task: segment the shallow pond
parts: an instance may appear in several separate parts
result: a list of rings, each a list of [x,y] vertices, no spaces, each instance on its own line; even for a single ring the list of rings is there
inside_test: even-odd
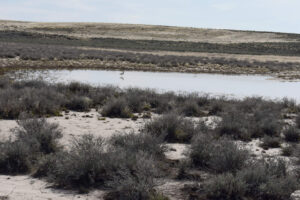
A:
[[[78,81],[88,83],[95,85],[105,85],[109,84],[123,88],[131,87],[148,88],[152,88],[161,91],[190,92],[208,93],[214,95],[226,95],[239,98],[249,96],[261,96],[274,99],[286,97],[294,99],[300,102],[300,82],[283,81],[275,79],[269,76],[251,75],[232,75],[210,74],[200,74],[161,72],[150,72],[128,71],[123,72],[119,71],[93,70],[29,70],[25,71],[18,71],[13,75],[25,79],[41,79],[53,82],[63,82]]]

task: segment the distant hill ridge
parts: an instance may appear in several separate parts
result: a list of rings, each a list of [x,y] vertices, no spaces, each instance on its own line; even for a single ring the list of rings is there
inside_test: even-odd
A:
[[[281,43],[288,42],[292,43],[296,42],[300,42],[300,34],[268,32],[245,31],[218,29],[211,29],[183,27],[152,25],[126,24],[102,23],[51,23],[29,22],[14,21],[0,20],[0,31],[19,31],[23,32],[47,34],[60,35],[82,39],[87,38],[113,38],[134,40],[183,41],[187,42],[208,43],[228,44],[229,43]]]

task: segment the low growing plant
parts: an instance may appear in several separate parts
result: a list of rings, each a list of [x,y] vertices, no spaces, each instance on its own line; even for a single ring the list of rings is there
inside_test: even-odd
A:
[[[126,100],[122,98],[117,98],[119,99],[113,99],[105,104],[102,109],[101,114],[106,117],[119,118],[131,118],[133,114],[132,113],[132,112],[127,104]]]
[[[193,138],[191,148],[190,156],[193,163],[196,167],[207,169],[217,173],[231,172],[235,172],[243,168],[245,164],[249,157],[248,151],[244,150],[239,147],[232,141],[226,138],[215,139],[211,136],[200,134]]]
[[[160,117],[156,118],[145,124],[144,129],[145,132],[154,136],[155,137],[162,138],[163,140],[164,141],[173,143],[176,142],[181,142],[185,143],[190,141],[193,136],[193,135],[197,133],[197,129],[196,129],[194,124],[193,121],[184,118],[174,113],[171,113],[163,115]]]
[[[294,127],[288,127],[284,132],[284,136],[286,141],[288,142],[292,142],[296,143],[299,142],[300,138],[300,131]]]

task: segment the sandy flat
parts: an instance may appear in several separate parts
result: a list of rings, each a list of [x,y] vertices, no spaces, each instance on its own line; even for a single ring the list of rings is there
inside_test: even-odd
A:
[[[62,190],[58,190],[51,188],[49,184],[42,180],[32,178],[28,176],[6,176],[0,175],[0,199],[7,196],[9,200],[68,200],[73,199],[96,200],[102,199],[104,192],[102,191],[93,191],[87,194],[76,194],[75,192]]]
[[[100,136],[104,138],[108,138],[115,134],[122,134],[132,132],[132,131],[137,132],[145,122],[145,119],[139,118],[136,122],[130,119],[108,118],[102,118],[100,114],[94,109],[87,113],[81,112],[76,112],[70,111],[68,114],[64,113],[62,117],[52,117],[47,119],[48,123],[49,122],[58,124],[63,134],[63,138],[59,141],[63,144],[67,144],[74,137],[81,136],[87,134],[91,134],[96,136]],[[9,138],[9,136],[12,136],[12,132],[10,130],[18,126],[15,120],[0,120],[0,138]]]

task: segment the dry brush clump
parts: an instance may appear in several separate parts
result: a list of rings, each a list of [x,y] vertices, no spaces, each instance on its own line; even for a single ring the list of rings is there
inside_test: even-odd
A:
[[[127,104],[126,100],[123,98],[115,98],[117,99],[113,99],[105,104],[103,107],[101,112],[102,116],[114,118],[129,118],[133,116],[133,115],[132,111]]]
[[[0,173],[3,174],[19,174],[26,173],[30,171],[32,167],[32,162],[31,153],[32,153],[30,149],[26,144],[21,141],[16,141],[8,140],[10,141],[5,141],[0,143]]]
[[[48,154],[57,152],[59,150],[58,139],[62,138],[62,133],[60,129],[59,128],[58,124],[52,123],[48,123],[45,118],[38,119],[25,117],[24,119],[18,120],[18,125],[20,126],[13,131],[17,139],[29,145],[32,149],[32,151],[44,153],[42,154]]]
[[[64,101],[63,95],[58,92],[52,87],[47,86],[47,84],[40,82],[32,82],[31,81],[32,85],[28,82],[23,84],[19,83],[13,84],[3,88],[0,91],[0,117],[7,119],[14,119],[18,118],[21,113],[24,112],[32,113],[34,115],[41,116],[49,114],[50,115],[58,115],[61,105]]]
[[[300,128],[300,115],[298,114],[296,118],[296,124],[297,128]]]
[[[299,188],[299,182],[293,173],[287,171],[287,165],[283,160],[277,159],[273,159],[269,160],[262,160],[254,161],[243,168],[234,173],[230,172],[219,174],[212,178],[207,180],[199,187],[195,188],[197,194],[193,194],[194,198],[200,199],[219,200],[219,199],[226,200],[260,199],[261,200],[284,200],[289,199],[292,193]]]
[[[197,134],[192,140],[191,148],[190,153],[190,157],[193,165],[198,168],[202,169],[206,169],[216,173],[235,172],[242,169],[246,164],[246,162],[249,158],[249,152],[243,149],[236,144],[232,141],[226,138],[221,138],[219,139],[207,134]]]
[[[282,121],[282,112],[285,108],[280,102],[276,103],[272,101],[266,101],[262,99],[258,98],[247,98],[242,101],[236,102],[234,106],[227,103],[227,106],[221,114],[222,120],[217,129],[220,135],[225,135],[233,137],[235,139],[246,140],[244,141],[250,140],[253,138],[260,138],[266,135],[272,137],[279,137],[283,126]]]
[[[205,115],[203,112],[203,111],[211,102],[209,101],[213,101],[213,98],[210,98],[209,95],[204,94],[200,96],[196,93],[191,93],[193,94],[178,95],[177,100],[179,109],[178,110],[182,115],[190,117],[199,117]]]
[[[35,175],[39,177],[42,176],[57,186],[66,189],[74,189],[85,192],[92,188],[102,188],[109,191],[105,198],[108,199],[152,199],[152,197],[159,195],[154,188],[157,184],[155,179],[163,175],[157,164],[164,158],[163,153],[165,149],[157,139],[145,134],[136,134],[132,133],[123,135],[116,135],[108,141],[100,137],[95,137],[91,135],[86,135],[72,140],[72,144],[68,150],[62,150],[53,155],[44,158],[40,163],[39,168]]]
[[[264,136],[262,140],[262,142],[261,147],[267,150],[267,149],[272,148],[279,148],[281,145],[281,138],[278,137]]]
[[[172,143],[181,142],[185,143],[190,142],[191,138],[197,133],[197,128],[192,120],[187,119],[174,113],[171,113],[163,115],[160,117],[156,118],[145,124],[144,129],[145,132],[152,135],[154,137],[162,138],[162,140],[168,142]]]
[[[60,151],[60,147],[58,143],[58,139],[62,137],[61,132],[56,124],[49,123],[44,119],[37,119],[35,118],[31,119],[27,118],[18,121],[19,127],[13,130],[15,138],[11,138],[8,140],[0,143],[0,173],[6,173],[13,174],[26,173],[32,171],[41,157],[55,153]]]
[[[222,199],[223,200],[241,200],[245,198],[245,194],[247,189],[247,186],[245,182],[239,178],[230,173],[226,173],[217,176],[210,180],[204,187],[204,192],[203,196],[205,196],[204,198],[212,200],[218,200]]]
[[[41,81],[20,81],[12,82],[10,81],[0,89],[0,118],[9,119],[17,119],[21,113],[25,112],[35,116],[55,116],[60,115],[60,111],[67,109],[77,111],[88,111],[90,108],[102,105],[115,94],[118,93],[116,88],[108,86],[106,87],[91,87],[93,86],[78,83],[62,84],[51,84]]]
[[[50,169],[50,171],[46,173],[50,180],[56,184],[61,187],[72,188],[89,187],[94,186],[103,182],[107,175],[103,169],[105,168],[106,159],[110,159],[104,154],[104,142],[102,138],[95,138],[89,134],[78,139],[74,139],[71,146],[69,151],[62,151],[56,154],[54,160],[53,165]]]
[[[138,200],[143,199],[150,200],[157,196],[157,192],[153,189],[156,185],[155,181],[155,177],[159,177],[159,172],[155,166],[155,160],[150,156],[142,152],[138,152],[134,154],[128,155],[126,163],[128,163],[130,167],[127,166],[119,168],[118,172],[108,184],[108,185],[114,190],[107,195],[106,199],[115,199],[134,200]],[[124,157],[125,155],[120,154]]]
[[[130,133],[128,134],[121,134],[113,136],[109,142],[119,157],[121,165],[113,175],[113,179],[107,183],[114,190],[107,195],[107,199],[122,199],[127,200],[134,199],[138,200],[141,199],[155,199],[157,198],[168,199],[156,192],[153,188],[158,185],[155,179],[164,175],[163,170],[159,167],[162,163],[164,159],[164,153],[166,149],[161,140],[146,133]]]
[[[255,198],[262,199],[267,199],[265,200],[273,199],[278,200],[289,199],[291,193],[295,191],[299,187],[299,183],[297,179],[293,173],[287,171],[287,165],[284,160],[276,159],[272,159],[268,161],[258,161],[253,163],[243,170],[242,170],[236,175],[246,182],[247,186],[246,194]]]
[[[110,138],[110,142],[115,148],[126,149],[126,151],[131,151],[133,152],[139,150],[137,151],[142,151],[154,156],[159,157],[164,157],[164,152],[166,151],[166,147],[164,146],[162,138],[156,137],[149,134],[143,132],[139,133],[137,133],[131,132],[133,133],[129,133],[114,135]]]
[[[290,127],[292,126],[288,127],[289,128],[285,129],[283,133],[284,135],[285,140],[288,142],[298,143],[300,139],[300,130],[294,127]]]

